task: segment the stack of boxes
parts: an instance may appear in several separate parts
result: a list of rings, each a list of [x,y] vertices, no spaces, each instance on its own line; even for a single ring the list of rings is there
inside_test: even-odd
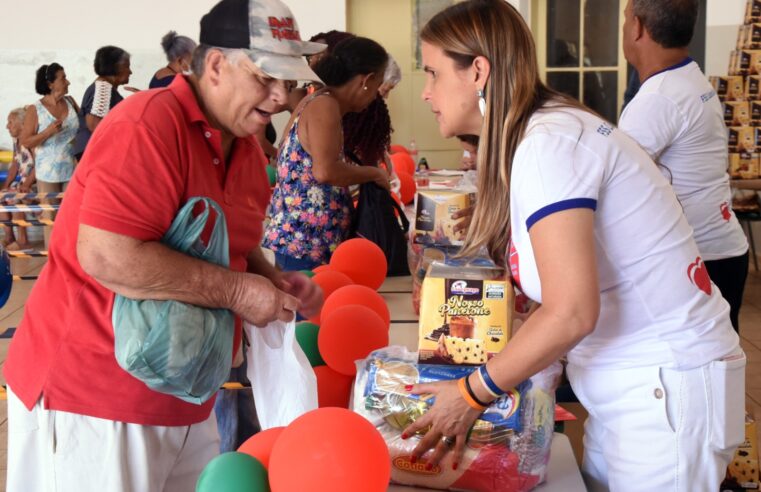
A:
[[[761,0],[748,0],[746,5],[745,24],[738,29],[737,50],[731,52],[728,76],[714,76],[709,78],[719,98],[723,102],[725,122],[728,128],[729,173],[732,179],[758,179],[761,175],[761,163],[758,158],[761,153]]]

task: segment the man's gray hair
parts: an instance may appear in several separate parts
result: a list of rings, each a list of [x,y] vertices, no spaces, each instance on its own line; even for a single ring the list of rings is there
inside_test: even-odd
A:
[[[639,18],[652,39],[664,48],[682,48],[688,46],[692,39],[696,22],[698,17],[699,5],[698,0],[632,0],[633,15]]]
[[[384,75],[383,84],[389,84],[395,86],[400,82],[402,78],[402,74],[399,66],[393,57],[389,56],[388,62],[385,70]]]
[[[206,56],[210,50],[216,50],[222,52],[228,62],[234,65],[237,65],[241,59],[249,57],[240,49],[222,48],[203,44],[199,44],[193,52],[191,64],[191,69],[194,75],[199,78],[202,76],[205,70],[205,60]]]

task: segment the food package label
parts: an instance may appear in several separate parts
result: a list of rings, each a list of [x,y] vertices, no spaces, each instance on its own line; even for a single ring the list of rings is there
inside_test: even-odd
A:
[[[727,126],[745,126],[749,124],[751,119],[750,112],[750,104],[746,101],[728,101],[724,103],[724,118]]]
[[[462,245],[465,237],[465,231],[455,231],[454,227],[462,219],[453,219],[451,215],[472,205],[472,194],[453,190],[444,190],[422,189],[416,194],[414,243],[429,245]]]

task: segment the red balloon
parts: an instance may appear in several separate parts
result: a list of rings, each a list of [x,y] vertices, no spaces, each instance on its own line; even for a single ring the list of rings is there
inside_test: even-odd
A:
[[[381,317],[368,307],[356,305],[338,307],[325,317],[318,333],[318,346],[320,354],[331,369],[348,376],[354,376],[356,372],[355,361],[366,358],[372,351],[389,345],[389,329]]]
[[[330,269],[330,265],[328,264],[324,264],[326,265],[321,265],[312,269],[312,272],[316,274]]]
[[[314,275],[311,280],[319,286],[323,293],[323,300],[327,299],[335,290],[353,283],[351,278],[342,272],[331,269],[325,269]],[[308,320],[319,325],[321,317],[321,310],[316,314]]]
[[[411,174],[403,173],[396,173],[400,181],[400,188],[399,192],[401,200],[404,204],[408,204],[413,203],[417,187],[414,178]]]
[[[387,271],[387,261],[383,250],[373,242],[363,238],[355,238],[344,242],[339,245],[333,254],[330,263],[331,269],[345,274],[352,279],[354,283],[364,285],[376,290],[380,287],[385,279]]]
[[[404,152],[397,153],[391,154],[390,158],[395,172],[398,174],[403,173],[414,175],[415,171],[415,164],[414,160],[408,153]]]
[[[317,380],[318,402],[318,407],[335,407],[348,408],[349,404],[349,400],[354,379],[350,376],[339,373],[327,366],[318,366],[313,368]]]
[[[349,305],[362,305],[371,309],[382,318],[388,329],[390,322],[390,314],[388,306],[382,296],[372,289],[363,285],[354,284],[340,288],[333,292],[323,305],[321,313],[321,318],[325,318],[334,310],[342,306]]]
[[[238,452],[247,454],[259,460],[265,468],[269,467],[270,456],[275,443],[285,428],[286,427],[274,427],[257,433],[244,442],[238,449]]]
[[[273,492],[291,492],[300,491],[321,492],[385,492],[389,486],[391,461],[387,446],[383,438],[373,425],[361,416],[347,409],[337,408],[320,408],[303,415],[292,422],[277,441],[273,450],[269,470],[270,485]]]
[[[409,153],[408,149],[404,146],[396,144],[390,146],[389,150],[391,154],[396,153],[405,153],[409,154]]]

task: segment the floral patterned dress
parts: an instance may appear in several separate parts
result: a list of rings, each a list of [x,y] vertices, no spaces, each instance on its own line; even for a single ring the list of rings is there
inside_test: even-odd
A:
[[[318,183],[312,173],[312,157],[303,147],[298,137],[298,128],[301,112],[314,98],[326,93],[322,93],[312,97],[298,113],[278,152],[277,165],[277,180],[272,197],[269,211],[270,221],[264,233],[263,245],[279,254],[295,258],[302,258],[321,263],[327,263],[336,247],[345,239],[351,222],[352,204],[348,188]]]

